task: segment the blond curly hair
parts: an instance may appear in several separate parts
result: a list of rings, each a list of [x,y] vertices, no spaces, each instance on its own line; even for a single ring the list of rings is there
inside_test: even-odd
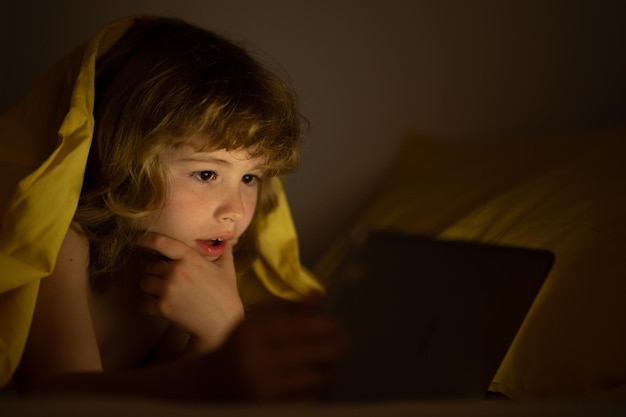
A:
[[[244,149],[253,157],[262,157],[265,162],[264,170],[267,177],[286,174],[297,166],[300,139],[307,120],[298,112],[297,96],[289,84],[255,60],[245,49],[216,34],[175,18],[139,18],[121,39],[96,62],[95,109],[95,130],[75,219],[90,241],[90,275],[96,279],[123,268],[134,250],[133,242],[137,235],[136,221],[160,208],[164,203],[166,188],[161,159],[165,150],[191,143],[190,138],[201,136],[209,139],[201,145],[202,150]],[[255,257],[255,219],[234,250],[238,271],[244,271]],[[276,203],[270,181],[263,181],[255,218],[268,214]]]

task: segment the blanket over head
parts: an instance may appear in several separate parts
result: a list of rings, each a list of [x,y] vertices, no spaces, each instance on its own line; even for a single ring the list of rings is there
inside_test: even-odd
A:
[[[54,268],[58,252],[71,222],[78,203],[94,125],[93,115],[95,64],[97,57],[106,52],[126,31],[135,18],[130,17],[118,20],[102,28],[86,43],[79,47],[42,77],[19,103],[0,117],[0,210],[1,220],[0,251],[0,360],[0,387],[6,385],[16,370],[26,342],[38,292],[40,279],[50,275]],[[320,284],[300,265],[297,237],[282,185],[276,177],[272,182],[278,194],[278,207],[260,222],[259,237],[260,254],[252,266],[254,278],[240,282],[240,293],[245,304],[254,304],[275,296],[294,300],[312,290],[321,290]]]

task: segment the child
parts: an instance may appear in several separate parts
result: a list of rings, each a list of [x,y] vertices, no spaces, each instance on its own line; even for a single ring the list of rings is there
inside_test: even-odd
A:
[[[251,266],[259,251],[257,233],[278,204],[275,177],[290,172],[296,165],[301,123],[294,94],[278,77],[261,66],[241,48],[216,35],[172,18],[138,18],[96,63],[94,116],[95,124],[77,209],[58,251],[51,274],[41,280],[28,339],[15,380],[20,391],[38,393],[134,395],[211,400],[280,400],[310,398],[334,379],[334,364],[343,346],[334,322],[315,311],[319,296],[312,295],[299,302],[275,304],[254,310],[246,318],[239,290],[250,276]]]

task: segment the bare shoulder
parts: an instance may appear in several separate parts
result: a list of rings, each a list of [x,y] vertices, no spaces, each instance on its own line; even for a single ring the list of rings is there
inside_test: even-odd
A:
[[[100,355],[89,308],[89,279],[88,275],[89,253],[89,244],[87,239],[78,228],[70,228],[61,246],[55,267],[51,275],[42,279],[30,332],[20,371],[20,378],[26,386],[36,387],[47,383],[54,376],[66,373],[79,371],[102,370]]]
[[[51,275],[42,279],[39,299],[38,302],[46,302],[46,289],[49,287],[57,287],[61,286],[68,289],[68,286],[74,286],[87,288],[88,282],[89,250],[89,241],[78,224],[72,224],[63,240]]]
[[[57,264],[69,263],[78,267],[83,267],[87,268],[89,263],[89,243],[87,237],[82,233],[82,229],[78,223],[72,223],[72,225],[68,230],[61,247],[57,260]]]

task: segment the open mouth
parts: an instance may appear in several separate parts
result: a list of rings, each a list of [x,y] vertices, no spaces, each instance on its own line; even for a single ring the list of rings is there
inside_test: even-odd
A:
[[[222,255],[227,248],[228,243],[228,239],[218,238],[213,239],[197,240],[196,242],[199,248],[200,252],[206,256],[213,257],[218,257]]]

